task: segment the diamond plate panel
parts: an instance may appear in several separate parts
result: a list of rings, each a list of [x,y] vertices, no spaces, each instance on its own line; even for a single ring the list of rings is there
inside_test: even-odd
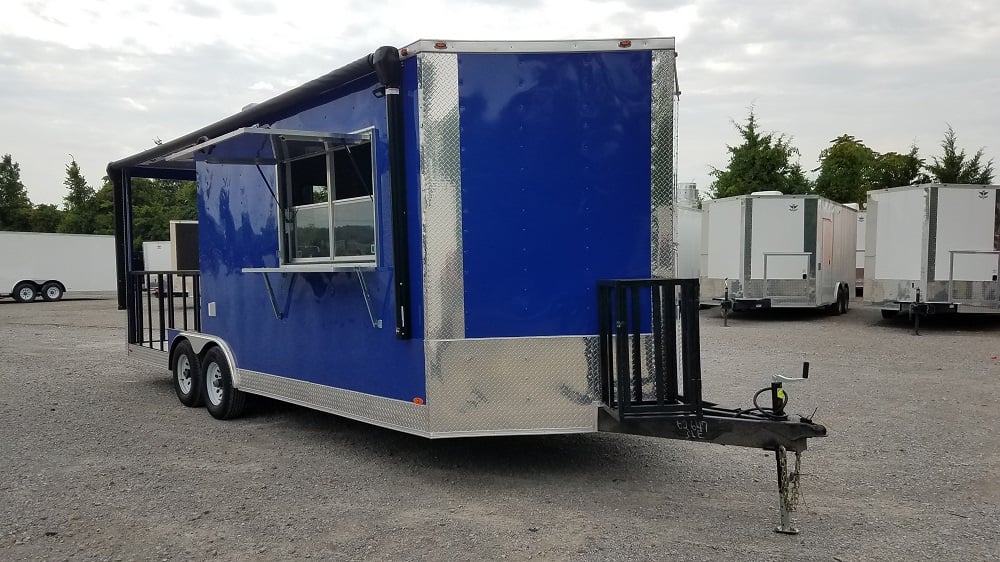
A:
[[[418,56],[418,93],[421,199],[425,339],[455,339],[465,337],[461,202],[461,185],[458,68],[457,54],[424,53]]]
[[[391,399],[248,370],[239,370],[241,383],[238,388],[245,391],[277,399],[372,424],[422,436],[428,436],[428,407],[409,402]]]
[[[651,269],[653,277],[673,277],[675,273],[676,243],[676,226],[674,218],[676,198],[675,187],[675,99],[676,93],[675,54],[673,50],[652,50],[651,129]]]
[[[599,396],[599,343],[595,336],[568,336],[563,337],[499,338],[461,340],[427,341],[428,377],[427,393],[430,410],[430,429],[432,436],[534,433],[583,432],[596,430],[596,401]]]

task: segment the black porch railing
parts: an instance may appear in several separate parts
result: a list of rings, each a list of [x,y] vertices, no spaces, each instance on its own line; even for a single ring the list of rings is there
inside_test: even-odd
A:
[[[640,279],[599,281],[598,286],[601,391],[604,408],[617,419],[685,414],[702,414],[705,405],[702,400],[699,327],[698,322],[699,298],[699,281],[695,279]],[[651,332],[643,334],[644,318]]]
[[[169,346],[169,330],[201,331],[200,272],[196,270],[180,270],[178,271],[134,271],[130,273],[127,305],[129,325],[129,343],[161,351],[167,351]]]

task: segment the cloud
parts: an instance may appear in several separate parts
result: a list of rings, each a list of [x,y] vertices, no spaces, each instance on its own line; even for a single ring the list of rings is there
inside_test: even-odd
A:
[[[994,128],[1000,121],[1000,107],[992,101],[1000,89],[1000,75],[992,71],[1000,44],[1000,13],[987,3],[957,0],[946,4],[927,0],[899,1],[758,0],[754,2],[655,0],[579,0],[569,9],[559,0],[426,0],[416,9],[410,0],[392,0],[345,9],[339,2],[316,3],[306,13],[297,5],[269,0],[183,0],[163,3],[144,0],[115,4],[69,0],[6,1],[0,29],[0,153],[10,152],[21,164],[23,178],[35,202],[61,202],[66,154],[73,152],[91,184],[98,184],[107,162],[150,147],[154,138],[172,139],[359,58],[381,44],[403,46],[419,38],[502,40],[677,36],[679,77],[684,92],[680,105],[678,176],[707,187],[709,165],[726,165],[725,143],[738,142],[730,120],[742,120],[753,103],[764,127],[792,135],[806,169],[815,168],[818,152],[840,133],[854,134],[878,151],[905,151],[915,140],[926,156],[936,153],[947,122],[953,124],[963,146],[971,151],[987,144],[987,158],[999,154]]]
[[[125,102],[127,106],[133,109],[144,112],[149,111],[148,107],[140,103],[129,97],[124,97],[120,99]]]

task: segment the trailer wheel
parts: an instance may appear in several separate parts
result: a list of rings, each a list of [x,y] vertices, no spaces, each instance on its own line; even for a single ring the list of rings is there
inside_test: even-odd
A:
[[[246,394],[232,386],[231,368],[223,352],[217,347],[213,347],[207,352],[202,360],[202,379],[204,383],[206,408],[213,417],[224,420],[239,417],[244,412],[246,401]]]
[[[23,282],[16,285],[12,293],[12,297],[18,302],[22,303],[26,303],[34,301],[38,294],[38,289],[32,282]]]
[[[840,314],[846,314],[849,308],[849,299],[850,301],[849,293],[845,285],[845,289],[841,290],[839,307],[840,305]]]
[[[185,340],[178,343],[174,350],[172,382],[177,396],[180,402],[187,407],[197,407],[203,404],[203,387],[200,363],[189,342]]]
[[[51,281],[46,283],[42,287],[41,292],[43,300],[48,302],[52,302],[61,300],[64,294],[64,290],[61,284],[57,282]]]

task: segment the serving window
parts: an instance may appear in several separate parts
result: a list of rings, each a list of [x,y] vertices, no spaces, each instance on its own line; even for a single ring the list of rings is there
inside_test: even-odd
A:
[[[283,149],[288,158],[279,165],[279,176],[282,180],[284,236],[282,247],[284,263],[343,262],[374,262],[376,254],[373,149],[370,140],[351,144],[315,143],[283,140]]]

